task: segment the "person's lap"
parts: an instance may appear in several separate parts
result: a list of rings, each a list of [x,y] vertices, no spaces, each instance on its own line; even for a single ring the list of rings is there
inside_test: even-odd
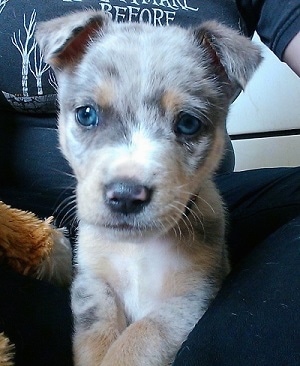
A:
[[[176,359],[174,365],[196,365],[201,361],[201,365],[295,365],[300,363],[300,357],[295,347],[300,344],[300,322],[298,309],[300,304],[299,285],[300,271],[299,267],[300,235],[300,167],[286,169],[270,169],[228,174],[216,177],[216,181],[227,205],[229,214],[228,237],[228,246],[233,265],[233,269],[216,299],[185,342]],[[25,279],[4,270],[1,281],[2,293],[6,292],[5,287],[10,288],[13,280],[17,288],[22,289],[22,294],[13,298],[14,303],[20,303],[20,308],[12,306],[9,321],[15,319],[14,329],[1,319],[7,316],[3,309],[7,310],[11,296],[1,299],[0,331],[8,329],[9,333],[16,342],[18,355],[18,365],[26,365],[22,360],[22,339],[26,338],[26,332],[31,330],[24,326],[26,314],[23,319],[20,310],[25,295],[31,296],[34,285],[36,306],[44,306],[45,316],[49,312],[58,315],[52,317],[52,327],[56,327],[59,321],[59,327],[70,331],[70,312],[67,290],[56,303],[45,301],[45,292],[43,285],[47,286],[48,297],[57,296],[56,289],[36,281],[30,280],[30,292],[24,284]],[[70,355],[70,339],[57,332],[55,340],[48,339],[40,344],[39,355],[43,347],[51,347],[51,343],[60,340],[62,348],[66,348],[66,354]],[[3,191],[0,186],[0,199],[7,200],[13,196],[13,192]],[[22,204],[25,209],[29,206],[34,211],[34,201],[26,202],[26,192],[24,192]],[[53,208],[43,207],[43,214],[53,214]],[[38,318],[32,320],[32,328],[36,330],[39,325]],[[65,324],[59,315],[61,310],[67,315]],[[65,359],[57,360],[56,365],[65,365]],[[20,337],[15,337],[13,333],[19,329]],[[32,343],[33,353],[37,350],[36,345]],[[37,211],[41,210],[37,202]]]
[[[175,361],[174,366],[193,365],[214,366],[212,365],[249,366],[284,365],[295,366],[300,364],[299,346],[300,342],[300,315],[299,311],[300,301],[299,283],[300,273],[300,215],[284,224],[260,243],[256,243],[255,247],[243,259],[236,263],[216,298],[206,313],[189,336],[188,340],[184,343]]]
[[[295,217],[300,215],[300,167],[294,168],[274,168],[253,170],[221,175],[216,177],[216,183],[221,193],[228,210],[228,229],[227,240],[232,264],[234,265],[242,259],[259,243],[260,243],[286,223]]]
[[[227,205],[229,213],[228,244],[233,269],[212,305],[191,333],[179,352],[174,365],[199,365],[216,365],[300,365],[299,347],[300,341],[300,317],[299,313],[300,299],[299,287],[300,269],[299,265],[300,255],[300,168],[289,169],[262,169],[219,176],[216,181]]]

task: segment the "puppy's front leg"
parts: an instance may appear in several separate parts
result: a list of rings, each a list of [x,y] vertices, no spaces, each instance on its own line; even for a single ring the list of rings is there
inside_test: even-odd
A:
[[[73,339],[74,364],[77,366],[96,366],[100,365],[102,360],[110,346],[125,328],[126,324],[125,316],[118,305],[114,294],[109,285],[103,282],[98,278],[94,278],[86,273],[82,272],[78,274],[73,283],[72,290],[72,308],[74,316],[74,321],[75,333]]]
[[[110,347],[103,360],[100,366],[166,366],[171,364],[182,343],[186,338],[193,327],[203,314],[205,305],[203,304],[191,301],[185,298],[177,298],[171,300],[167,303],[163,304],[160,308],[141,319],[131,324]]]

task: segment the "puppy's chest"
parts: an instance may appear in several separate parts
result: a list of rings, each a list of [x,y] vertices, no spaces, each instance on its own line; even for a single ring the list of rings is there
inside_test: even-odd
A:
[[[159,248],[158,244],[151,247],[135,248],[130,248],[130,250],[117,253],[113,253],[107,258],[109,265],[105,274],[106,280],[113,289],[123,306],[127,317],[130,322],[140,319],[156,308],[159,304],[163,302],[167,295],[167,288],[174,273],[184,266],[184,260],[173,252],[167,248]]]
[[[114,256],[111,260],[112,271],[111,284],[124,306],[127,317],[132,321],[137,320],[149,312],[157,305],[160,299],[165,280],[166,270],[159,264],[159,260],[151,262],[144,258],[140,258],[137,260],[133,260],[133,258],[123,258],[125,257]]]

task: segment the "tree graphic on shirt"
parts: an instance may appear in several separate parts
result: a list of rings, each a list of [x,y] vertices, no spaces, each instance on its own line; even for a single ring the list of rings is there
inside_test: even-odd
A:
[[[29,64],[29,68],[36,80],[37,86],[38,95],[43,95],[42,80],[42,76],[46,71],[50,69],[50,65],[44,63],[43,60],[43,56],[41,52],[40,48],[36,47],[34,49],[34,66],[32,66],[30,62]]]
[[[23,19],[23,25],[24,29],[23,33],[20,28],[18,32],[14,32],[11,38],[13,45],[16,47],[20,54],[22,59],[22,93],[23,97],[29,97],[28,84],[29,70],[33,76],[36,80],[37,91],[37,95],[43,95],[42,77],[44,73],[48,71],[50,68],[49,64],[44,63],[44,58],[34,38],[34,34],[36,26],[36,10],[34,9],[31,14],[28,25],[26,19],[26,14],[24,14]]]
[[[21,55],[22,59],[22,92],[25,97],[29,96],[28,91],[28,76],[30,60],[30,54],[34,51],[37,46],[37,44],[34,38],[34,33],[36,26],[36,12],[34,9],[31,15],[30,20],[28,26],[26,23],[26,15],[24,14],[23,20],[23,24],[25,31],[25,39],[23,40],[21,36],[21,29],[18,30],[18,36],[15,31],[11,39],[13,44],[17,49]]]
[[[9,0],[0,0],[0,14],[1,14],[5,7],[5,6]]]

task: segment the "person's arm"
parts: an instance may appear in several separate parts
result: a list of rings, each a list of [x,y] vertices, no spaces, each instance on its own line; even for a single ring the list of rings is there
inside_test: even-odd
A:
[[[260,37],[263,43],[267,45],[277,56],[281,60],[285,62],[300,76],[300,1],[298,0],[281,1],[267,0],[236,0],[236,3],[251,35],[255,29]]]
[[[288,64],[293,71],[300,77],[300,30],[298,33],[287,46],[283,54],[283,61]]]

